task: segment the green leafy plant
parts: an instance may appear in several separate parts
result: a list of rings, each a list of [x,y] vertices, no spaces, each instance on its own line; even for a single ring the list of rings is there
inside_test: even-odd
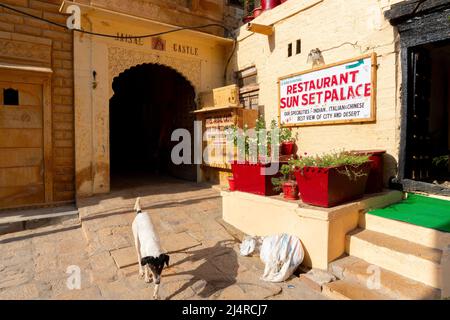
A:
[[[280,133],[280,141],[281,143],[286,142],[296,142],[298,139],[298,133],[294,133],[296,134],[294,135],[291,128],[281,128]]]
[[[232,138],[232,140],[227,142],[229,142],[234,143],[232,144],[238,148],[239,155],[240,154],[244,154],[246,159],[249,153],[250,143],[250,138],[247,133],[248,131],[248,127],[246,124],[244,127],[241,134],[245,137],[244,145],[238,144],[239,134],[239,130],[238,126],[234,125],[231,126],[224,128],[227,135],[227,136]]]
[[[257,150],[262,153],[262,156],[271,157],[271,149],[274,145],[276,147],[280,145],[272,140],[272,131],[278,127],[277,120],[272,120],[269,129],[263,116],[260,116],[256,121],[254,131],[254,135],[249,136],[249,130],[247,126],[244,126],[242,134],[245,136],[245,150],[238,144],[239,132],[239,128],[235,125],[227,127],[226,131],[233,136],[233,144],[238,147],[238,151],[242,154],[245,154],[245,158],[247,159],[249,155],[250,146],[257,146]],[[279,132],[280,143],[284,142],[293,141],[297,139],[293,134],[291,130],[287,128],[282,128]]]
[[[290,129],[286,128],[282,128],[280,131],[280,142],[290,142],[294,140],[292,135],[292,131]]]
[[[244,8],[246,13],[249,14],[251,13],[253,9],[255,9],[258,5],[258,1],[260,4],[260,0],[241,0],[241,4]]]
[[[369,156],[365,155],[358,155],[350,152],[344,151],[338,152],[325,153],[321,155],[310,156],[306,153],[298,159],[292,159],[289,163],[299,169],[306,167],[316,167],[323,168],[341,166],[345,165],[354,166],[358,166],[365,163],[369,161]]]
[[[280,143],[287,142],[295,142],[298,138],[298,133],[297,133],[294,135],[291,128],[286,128],[284,127],[280,129],[279,134]],[[272,120],[271,123],[271,127],[270,125],[271,130],[274,130],[276,128],[278,128],[278,124],[276,120]]]
[[[360,166],[370,161],[368,155],[360,155],[356,154],[346,151],[340,151],[338,152],[325,153],[321,155],[310,156],[306,153],[298,159],[294,159],[288,162],[290,165],[303,173],[303,169],[306,167],[331,168],[332,167],[344,167],[339,173],[347,175],[352,180],[362,175],[366,175],[367,174],[354,170]],[[353,167],[353,170],[349,169]]]
[[[255,126],[255,130],[258,131],[264,129],[266,129],[266,123],[264,118],[265,117],[261,115],[261,117],[260,115],[256,121]]]
[[[264,117],[260,116],[256,121],[254,131],[254,135],[249,136],[249,130],[247,125],[245,125],[241,133],[241,138],[243,134],[245,139],[244,144],[244,149],[238,142],[240,136],[239,129],[236,125],[230,126],[225,129],[227,134],[230,134],[233,138],[233,144],[238,147],[238,152],[241,154],[245,154],[245,158],[248,159],[251,145],[256,146],[258,151],[266,151],[266,156],[270,155],[270,131],[267,131],[266,130],[266,123]],[[266,131],[265,140],[261,138],[260,131]]]

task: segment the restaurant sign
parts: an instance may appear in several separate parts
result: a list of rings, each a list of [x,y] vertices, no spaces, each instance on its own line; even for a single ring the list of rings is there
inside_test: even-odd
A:
[[[286,127],[293,126],[302,126],[344,123],[373,122],[376,118],[376,76],[377,68],[376,53],[322,67],[316,69],[279,78],[279,116],[281,125]]]

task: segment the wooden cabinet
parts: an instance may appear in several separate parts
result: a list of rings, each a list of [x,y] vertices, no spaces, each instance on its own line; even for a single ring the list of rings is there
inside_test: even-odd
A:
[[[226,186],[227,184],[227,178],[231,173],[231,167],[229,163],[229,157],[226,153],[234,147],[230,145],[226,138],[225,131],[226,128],[234,125],[242,129],[246,125],[250,128],[254,128],[258,115],[257,110],[244,109],[242,106],[227,106],[225,107],[215,107],[205,108],[195,111],[198,121],[202,121],[203,134],[204,138],[203,145],[203,152],[204,156],[201,168],[203,181],[209,182]]]

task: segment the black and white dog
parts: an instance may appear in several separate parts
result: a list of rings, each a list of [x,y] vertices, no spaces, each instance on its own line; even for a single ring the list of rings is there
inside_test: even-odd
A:
[[[169,265],[169,255],[162,253],[159,241],[159,237],[156,233],[152,222],[150,216],[147,212],[142,212],[140,204],[140,198],[137,198],[134,208],[136,211],[136,216],[132,224],[132,229],[134,237],[139,267],[139,276],[141,277],[145,276],[145,282],[150,283],[153,277],[155,287],[153,296],[154,300],[159,298],[158,294],[161,277],[161,273],[164,267],[164,264]]]

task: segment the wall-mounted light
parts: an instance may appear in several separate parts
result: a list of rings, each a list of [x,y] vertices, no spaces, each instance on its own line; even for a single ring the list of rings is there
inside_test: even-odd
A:
[[[326,64],[325,63],[322,53],[319,48],[317,48],[311,50],[308,56],[307,63],[312,63],[313,65],[313,67],[318,66]]]
[[[96,89],[98,84],[96,80],[97,72],[94,70],[92,74],[93,74],[93,78],[92,87],[94,89]]]

